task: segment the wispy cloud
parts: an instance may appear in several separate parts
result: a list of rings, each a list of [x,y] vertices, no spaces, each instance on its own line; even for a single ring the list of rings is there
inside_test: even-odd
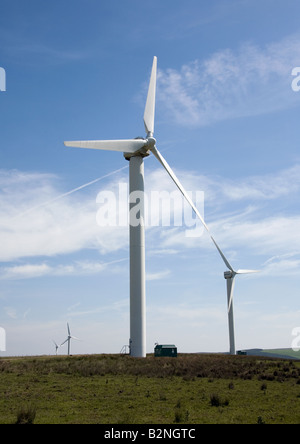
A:
[[[61,191],[59,177],[37,173],[27,173],[16,171],[0,171],[0,240],[2,247],[0,251],[0,262],[6,262],[24,258],[43,256],[50,257],[60,254],[70,254],[86,249],[94,249],[103,254],[128,248],[128,218],[122,214],[123,209],[128,210],[128,188],[125,193],[120,193],[119,184],[126,185],[128,178],[122,174],[124,168],[112,172],[100,178],[66,192]],[[122,217],[122,226],[99,226],[97,217],[100,206],[97,198],[98,192],[108,190],[115,198],[112,203],[117,203],[114,210]],[[152,190],[172,193],[174,189],[173,184],[163,172],[155,170],[148,177]],[[182,219],[183,199],[178,191],[177,198],[170,206],[170,223],[175,220]],[[164,215],[159,205],[155,206],[155,211],[151,205],[150,225],[154,219],[159,225]],[[110,176],[114,176],[110,182],[106,181],[100,188],[93,188],[82,197],[80,191]],[[37,269],[31,268],[19,271],[33,274],[50,272],[45,265]],[[185,215],[189,216],[189,211],[185,211]],[[152,203],[149,197],[149,205]]]
[[[6,171],[0,170],[0,239],[2,247],[0,253],[0,262],[11,261],[26,257],[46,256],[48,257],[75,252],[85,248],[96,249],[102,252],[117,250],[126,246],[128,234],[126,228],[116,230],[112,227],[101,228],[97,225],[96,216],[97,211],[96,198],[96,190],[83,198],[81,194],[74,192],[81,190],[85,186],[81,186],[69,192],[63,193],[59,188],[59,181],[57,177],[52,175],[36,173],[28,173],[17,171]],[[117,175],[119,171],[112,172]],[[46,271],[45,267],[40,272]],[[38,270],[33,270],[35,274]]]
[[[29,307],[25,312],[21,313],[14,307],[10,306],[6,306],[5,308],[4,306],[4,311],[7,317],[11,319],[16,319],[20,320],[21,319],[25,320],[31,311],[31,310]]]
[[[295,253],[290,253],[284,254],[280,256],[275,256],[271,258],[264,264],[264,268],[262,274],[262,275],[273,276],[283,275],[288,276],[299,276],[300,272],[300,253],[299,252]]]
[[[128,258],[125,258],[105,263],[101,262],[79,261],[69,264],[59,265],[61,264],[51,265],[46,263],[34,264],[27,263],[22,265],[14,265],[0,268],[0,280],[7,280],[28,279],[49,276],[73,276],[98,274],[105,271],[109,268],[110,273],[113,273],[116,268],[115,266],[123,262],[128,262]]]
[[[107,305],[103,305],[95,307],[93,307],[90,309],[75,310],[76,307],[68,312],[68,316],[71,317],[77,317],[90,315],[101,314],[108,312],[119,312],[128,311],[128,307],[129,303],[128,299],[123,299],[111,303],[111,304]],[[79,304],[78,307],[79,309]]]
[[[249,268],[248,264],[242,265],[240,262],[240,256],[236,257],[238,252],[248,253],[256,256],[256,258],[269,256],[290,254],[291,252],[300,251],[300,235],[299,231],[300,221],[300,215],[294,216],[288,215],[284,216],[278,214],[271,217],[261,216],[259,212],[254,211],[246,217],[243,213],[232,216],[224,215],[215,215],[214,220],[207,224],[210,230],[219,245],[232,265],[239,261],[238,268]],[[216,251],[215,247],[206,233],[196,241],[189,239],[182,235],[179,230],[175,229],[171,232],[165,233],[161,236],[161,245],[166,248],[189,249],[198,249],[201,255],[205,251]],[[284,274],[286,267],[282,268],[278,267],[278,271]],[[256,268],[262,266],[257,262]],[[293,261],[293,267],[298,265]]]
[[[0,171],[0,240],[1,244],[0,259],[1,263],[12,262],[1,267],[0,279],[21,279],[33,277],[100,273],[107,265],[107,261],[103,260],[84,261],[59,264],[55,257],[60,254],[65,255],[86,250],[98,250],[100,254],[121,253],[123,258],[129,242],[127,226],[98,227],[96,220],[98,207],[96,201],[99,188],[91,190],[83,196],[74,190],[82,190],[82,185],[69,192],[61,192],[58,186],[59,182],[55,176],[30,173]],[[294,253],[300,250],[300,214],[296,206],[300,189],[300,165],[295,165],[290,168],[276,173],[233,180],[223,177],[212,177],[177,171],[178,176],[185,175],[184,185],[187,189],[205,190],[205,219],[213,235],[230,260],[235,258],[235,252],[242,250],[258,255],[273,257]],[[159,227],[147,227],[148,256],[165,256],[175,252],[179,254],[182,249],[210,249],[214,247],[206,233],[196,241],[185,236],[183,227]],[[153,170],[147,177],[152,190],[166,190],[170,192],[174,191],[174,185],[162,170]],[[117,197],[119,181],[123,182],[127,180],[120,170],[112,180],[102,185],[102,189],[114,190]],[[167,279],[170,271],[165,269],[150,273],[147,280]],[[269,270],[275,267],[276,261],[268,266]],[[293,259],[293,269],[298,266]]]
[[[291,74],[293,67],[298,66],[300,57],[300,42],[299,35],[292,35],[279,42],[260,47],[252,43],[243,43],[238,50],[225,49],[214,54],[206,60],[197,60],[183,66],[180,70],[171,69],[159,71],[159,90],[158,97],[167,112],[178,124],[192,126],[204,126],[219,121],[235,118],[258,115],[276,111],[292,106],[296,103],[297,98],[291,89],[292,78]]]
[[[229,260],[237,261],[236,252],[240,251],[247,252],[258,257],[270,257],[294,254],[300,251],[300,214],[297,205],[299,201],[300,181],[300,165],[294,166],[276,173],[233,180],[222,177],[200,177],[190,172],[186,179],[193,182],[194,186],[205,191],[205,219],[211,232]],[[179,229],[175,229],[160,233],[161,249],[192,249],[211,250],[216,249],[205,232],[196,242],[185,237]],[[264,274],[273,272],[276,268],[278,274],[296,273],[298,266],[298,259],[284,259],[267,264],[257,263],[256,267],[266,268]],[[239,262],[239,269],[243,265]],[[247,263],[244,268],[248,267]]]
[[[206,208],[212,205],[214,208],[217,202],[219,206],[223,200],[226,204],[229,202],[239,202],[244,201],[250,203],[254,203],[258,205],[263,202],[276,200],[289,196],[297,197],[300,190],[300,164],[296,163],[291,167],[268,174],[257,175],[233,179],[225,176],[197,174],[197,172],[180,170],[176,172],[181,179],[186,189],[197,190],[202,190],[205,194],[205,204]],[[156,179],[161,181],[162,186],[168,186],[166,182],[170,182],[163,171],[157,170],[155,173]]]
[[[147,273],[146,278],[147,281],[152,281],[159,280],[163,279],[167,277],[171,274],[171,271],[169,270],[163,270],[165,271],[161,271],[154,273]]]
[[[17,214],[16,217],[21,217],[29,213],[42,207],[45,207],[53,203],[79,191],[101,181],[126,169],[128,169],[128,166],[126,166],[100,177],[101,178],[94,179],[94,180],[82,185],[62,194],[53,198],[48,201],[47,200],[43,202],[38,205],[28,209],[23,212]]]

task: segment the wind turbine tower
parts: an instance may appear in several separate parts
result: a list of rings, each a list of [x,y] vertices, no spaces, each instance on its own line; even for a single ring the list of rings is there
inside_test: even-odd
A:
[[[257,270],[242,270],[234,271],[228,262],[228,264],[230,267],[230,271],[226,271],[224,274],[224,278],[226,279],[227,285],[227,292],[228,314],[229,340],[230,346],[229,352],[232,356],[236,354],[235,341],[234,325],[233,304],[233,295],[235,283],[235,279],[236,275],[243,274],[257,273]]]

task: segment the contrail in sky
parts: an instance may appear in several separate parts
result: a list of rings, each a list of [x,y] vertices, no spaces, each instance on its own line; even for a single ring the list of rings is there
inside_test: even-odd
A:
[[[74,193],[94,184],[109,177],[122,171],[128,168],[128,166],[126,166],[119,169],[109,173],[103,176],[92,181],[82,185],[78,187],[60,195],[54,198],[39,205],[33,207],[21,213],[20,213],[13,218],[18,218],[27,214],[41,207],[47,206],[48,205]]]

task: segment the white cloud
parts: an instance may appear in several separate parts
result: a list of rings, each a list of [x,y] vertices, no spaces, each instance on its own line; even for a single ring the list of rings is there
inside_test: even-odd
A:
[[[16,319],[18,318],[17,314],[17,310],[13,307],[7,306],[8,307],[4,307],[4,310],[7,316],[12,319]]]
[[[300,251],[300,235],[299,230],[300,216],[289,217],[279,216],[269,217],[261,220],[242,221],[229,224],[222,230],[220,226],[219,232],[226,244],[230,245],[234,248],[241,248],[245,247],[250,249],[258,254],[272,255],[276,254],[286,254],[296,250]]]
[[[280,216],[257,218],[253,217],[247,220],[243,220],[243,214],[228,218],[228,219],[220,217],[216,220],[208,224],[210,231],[230,263],[233,267],[235,261],[240,259],[236,257],[238,251],[242,252],[244,257],[247,252],[257,257],[257,263],[256,268],[261,266],[259,257],[287,254],[294,251],[300,251],[300,234],[299,230],[300,222],[300,216]],[[164,232],[161,238],[162,246],[166,248],[175,248],[194,249],[216,251],[215,247],[209,237],[206,233],[196,241],[186,238],[179,229],[175,229],[171,232]],[[285,275],[286,267],[282,268],[278,267],[278,272]],[[245,268],[241,263],[237,268]],[[297,266],[294,262],[293,267]]]
[[[115,175],[112,181],[101,186],[102,191],[108,190],[115,195],[117,204],[116,209],[118,221],[120,213],[124,222],[121,226],[99,226],[97,216],[100,207],[96,200],[99,192],[99,186],[90,190],[89,194],[76,192],[82,190],[85,186],[81,186],[70,192],[62,192],[58,178],[53,175],[15,171],[0,171],[0,242],[1,246],[0,255],[0,262],[13,261],[22,258],[45,257],[53,257],[60,254],[70,254],[86,249],[96,249],[103,254],[128,248],[129,234],[127,221],[122,212],[128,208],[127,193],[120,195],[119,185],[126,184],[129,179],[120,173],[123,169],[113,172]],[[149,192],[160,190],[165,192],[172,197],[175,189],[174,185],[163,171],[155,170],[148,175],[150,187]],[[171,201],[170,210],[170,222],[180,219],[186,221],[191,222],[188,217],[191,212],[178,192],[180,197]],[[9,273],[33,275],[50,273],[47,266],[39,264],[38,268],[32,264],[25,269],[17,268]],[[151,213],[150,225],[153,219],[161,226],[164,213],[163,206],[158,205]],[[152,206],[153,201],[149,195],[148,201]],[[184,217],[180,216],[185,207]],[[97,182],[93,180],[90,184]],[[103,177],[107,178],[110,174]],[[118,199],[122,200],[120,204]]]
[[[110,227],[101,228],[97,225],[96,218],[97,209],[96,200],[96,192],[83,196],[79,192],[72,195],[65,193],[63,198],[58,199],[61,195],[58,178],[52,175],[36,173],[29,173],[17,171],[6,171],[0,170],[0,177],[1,190],[0,195],[0,241],[1,245],[0,262],[12,261],[20,258],[42,256],[50,257],[60,254],[72,253],[86,248],[97,249],[102,252],[117,250],[126,246],[128,234],[126,228],[117,230]],[[31,268],[28,273],[32,272],[36,274],[38,270]],[[48,270],[40,268],[40,273]]]
[[[21,265],[3,268],[0,272],[0,279],[13,279],[28,278],[39,277],[47,275],[51,273],[51,268],[46,264],[40,264],[36,265],[28,264],[24,264],[26,265]]]
[[[147,273],[146,276],[146,280],[149,281],[159,280],[163,279],[167,277],[171,274],[171,271],[169,270],[163,270],[165,271],[161,271],[154,273]]]
[[[300,272],[300,253],[288,253],[280,256],[275,256],[266,261],[262,274],[268,276],[276,276],[280,275],[291,276],[299,276]]]
[[[260,47],[251,43],[245,43],[236,51],[225,49],[214,54],[206,60],[197,60],[189,64],[182,66],[181,70],[170,69],[159,72],[159,89],[158,98],[173,119],[181,125],[196,126],[203,126],[227,119],[263,114],[287,108],[295,104],[298,98],[291,88],[292,78],[291,73],[293,68],[299,65],[300,53],[300,40],[298,35],[292,35],[279,42]]]
[[[263,176],[256,176],[234,182],[227,180],[223,181],[219,191],[223,192],[226,197],[232,200],[252,199],[259,200],[271,200],[283,197],[298,192],[300,189],[300,165],[296,165],[288,169],[276,173]]]
[[[57,276],[86,275],[97,274],[107,270],[108,266],[110,272],[113,273],[118,269],[116,265],[123,262],[128,262],[128,258],[112,261],[107,263],[84,261],[78,261],[71,264],[63,265],[58,264],[53,266],[46,263],[38,264],[30,264],[16,265],[0,268],[0,280],[6,280],[25,279],[36,278],[44,276]]]
[[[18,260],[18,263],[5,264],[0,271],[0,279],[18,279],[51,275],[94,274],[106,269],[107,262],[100,260],[92,260],[59,264],[54,258],[60,254],[64,255],[90,249],[97,250],[102,254],[121,252],[123,257],[127,255],[129,239],[128,227],[99,227],[96,222],[97,208],[96,198],[99,190],[91,189],[89,193],[60,193],[58,177],[50,175],[12,171],[0,171],[0,239],[1,245],[0,258],[1,262],[12,262]],[[256,176],[233,181],[225,177],[209,177],[178,171],[178,177],[184,176],[184,185],[187,190],[205,190],[205,219],[214,237],[230,261],[235,259],[235,252],[242,250],[257,255],[275,256],[293,253],[300,250],[300,234],[299,230],[300,218],[296,207],[300,185],[300,166],[296,165],[288,169],[269,175]],[[206,233],[196,240],[185,236],[185,227],[147,227],[148,254],[161,256],[180,252],[182,248],[215,248]],[[158,169],[147,173],[148,186],[147,191],[164,190],[173,193],[175,186],[163,170]],[[126,182],[125,176],[119,175],[101,187],[118,193],[119,182]],[[148,280],[167,278],[167,270],[148,274]],[[175,206],[171,209],[174,221],[175,214],[183,209]]]
[[[100,314],[112,312],[126,313],[127,316],[128,312],[129,304],[129,299],[121,299],[123,300],[119,300],[112,302],[113,303],[107,305],[95,306],[89,309],[75,310],[76,307],[68,312],[68,316],[71,318],[72,317],[78,317],[90,315]]]
[[[205,192],[205,219],[212,234],[230,262],[236,260],[236,252],[242,251],[244,255],[246,251],[258,257],[291,254],[300,250],[300,215],[298,207],[300,186],[300,168],[298,164],[288,169],[272,174],[246,178],[233,181],[227,178],[219,177],[199,177],[195,174],[190,173],[186,177],[199,189],[203,185]],[[180,229],[175,229],[160,232],[161,248],[165,249],[198,248],[211,250],[215,248],[209,237],[205,232],[196,242],[185,237]],[[287,274],[289,265],[296,270],[298,264],[294,262],[289,264],[285,263],[282,267],[278,266],[278,273]],[[267,273],[271,273],[271,268],[269,264]],[[255,267],[262,267],[259,263]]]
[[[7,306],[5,308],[4,306],[4,311],[7,317],[11,319],[18,320],[22,319],[25,320],[31,311],[31,309],[29,308],[23,313],[19,313],[17,309],[15,307]]]

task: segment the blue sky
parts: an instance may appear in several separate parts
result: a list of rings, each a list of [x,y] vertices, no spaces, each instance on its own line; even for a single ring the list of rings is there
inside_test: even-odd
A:
[[[119,184],[128,184],[128,165],[121,154],[68,148],[63,145],[64,140],[135,138],[144,135],[143,115],[153,55],[158,56],[158,80],[155,136],[160,150],[187,190],[204,192],[205,220],[233,267],[261,269],[261,274],[237,277],[234,299],[237,348],[291,347],[293,329],[300,325],[299,289],[300,279],[300,211],[299,198],[300,182],[299,127],[300,93],[292,90],[292,69],[300,65],[300,4],[295,0],[269,0],[157,1],[82,0],[43,2],[35,0],[2,0],[0,19],[0,66],[6,70],[6,92],[0,92],[0,326],[6,329],[7,349],[4,355],[53,353],[52,339],[59,343],[66,338],[68,321],[73,334],[83,340],[72,344],[73,353],[118,353],[129,337],[129,272],[127,227],[99,227],[96,222],[98,194],[107,190],[118,191]],[[152,352],[155,342],[176,344],[180,352],[228,351],[225,267],[208,235],[190,240],[182,227],[147,227],[147,351]],[[145,159],[146,193],[159,190],[174,191],[174,186],[155,158]]]

